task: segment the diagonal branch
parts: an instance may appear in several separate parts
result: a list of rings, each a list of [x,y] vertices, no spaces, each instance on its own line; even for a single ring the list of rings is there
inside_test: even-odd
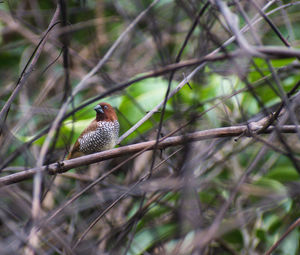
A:
[[[297,220],[293,222],[281,237],[271,246],[265,254],[266,255],[271,255],[272,253],[282,242],[292,231],[300,225],[300,218],[297,219]]]

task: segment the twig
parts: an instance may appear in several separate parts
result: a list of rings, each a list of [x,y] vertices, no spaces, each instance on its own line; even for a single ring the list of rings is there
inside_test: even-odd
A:
[[[259,13],[266,21],[274,31],[284,44],[288,47],[290,47],[290,45],[289,43],[280,32],[278,28],[276,26],[271,20],[263,11],[258,5],[255,0],[251,0],[251,2],[252,4]]]
[[[266,255],[271,255],[271,254],[279,245],[290,233],[292,231],[297,227],[300,225],[300,218],[298,218],[293,224],[289,226],[289,227],[286,231],[280,238],[280,239],[271,246],[265,254]]]
[[[235,19],[235,17],[228,7],[224,2],[219,0],[215,0],[216,4],[219,8],[228,26],[234,35],[240,47],[250,54],[249,55],[249,56],[257,54],[253,48],[247,41],[242,34],[241,31],[238,26],[238,22]]]

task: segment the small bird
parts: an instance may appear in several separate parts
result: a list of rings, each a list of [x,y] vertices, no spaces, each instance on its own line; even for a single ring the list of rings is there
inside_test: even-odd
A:
[[[89,154],[106,150],[111,149],[116,145],[118,139],[119,131],[119,124],[117,116],[113,108],[110,104],[102,102],[93,108],[96,112],[96,118],[90,124],[81,134],[68,154],[67,159],[75,158],[83,155],[84,154]]]

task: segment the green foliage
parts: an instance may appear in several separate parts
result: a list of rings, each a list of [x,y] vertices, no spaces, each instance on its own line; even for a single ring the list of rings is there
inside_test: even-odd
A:
[[[153,78],[138,82],[134,84],[127,89],[125,94],[121,98],[118,110],[123,114],[119,116],[119,120],[121,127],[121,131],[125,131],[130,128],[133,124],[137,123],[147,112],[151,110],[159,103],[163,100],[167,90],[168,85],[167,81],[160,78]],[[154,120],[159,120],[161,114],[158,112],[155,113],[153,118],[147,121],[142,125],[132,134],[128,137],[127,141],[134,138],[138,136],[139,133],[145,133],[153,127]],[[166,118],[172,110],[170,104],[167,104],[166,113]]]
[[[267,175],[265,176],[271,179],[279,181],[284,183],[294,181],[299,181],[299,173],[295,170],[294,166],[293,168],[290,164],[284,164],[281,166],[275,167],[269,171]]]
[[[132,242],[130,249],[127,254],[129,255],[142,254],[158,242],[164,241],[168,237],[173,235],[176,228],[176,224],[164,224],[164,225],[151,228],[144,228],[139,232],[135,235],[135,237]]]

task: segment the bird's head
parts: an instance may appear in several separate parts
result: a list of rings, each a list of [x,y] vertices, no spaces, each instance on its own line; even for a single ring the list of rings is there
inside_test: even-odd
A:
[[[99,121],[113,121],[117,120],[117,116],[113,108],[110,104],[102,102],[103,103],[99,103],[96,107],[95,105],[94,109],[96,112],[96,120]]]

